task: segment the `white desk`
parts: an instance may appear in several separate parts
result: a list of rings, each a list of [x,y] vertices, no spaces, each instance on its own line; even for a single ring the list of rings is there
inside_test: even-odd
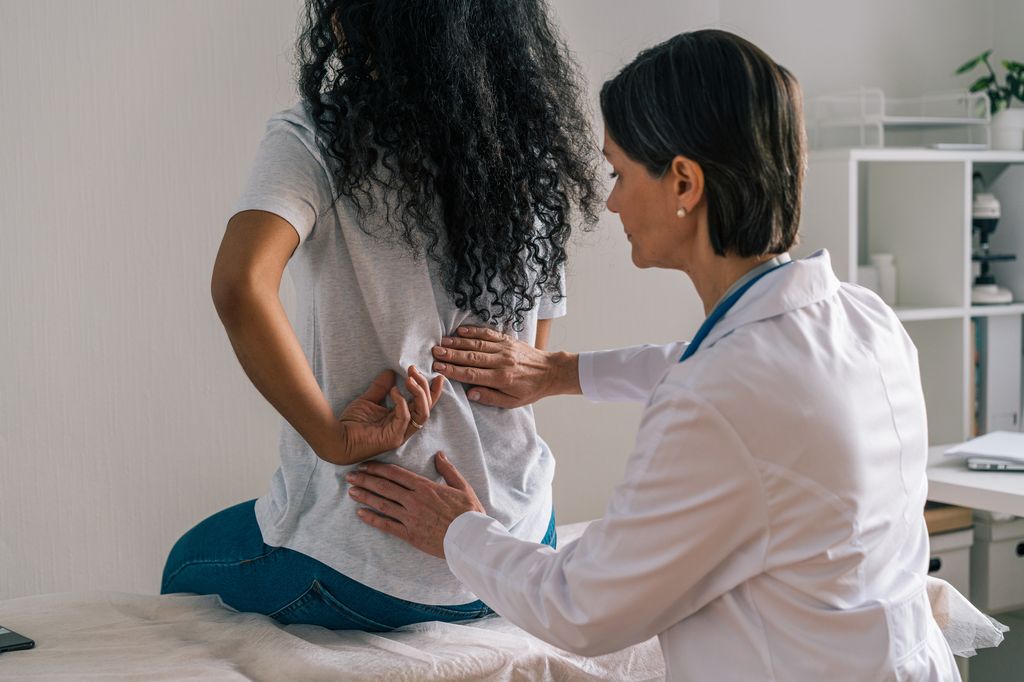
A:
[[[929,483],[928,500],[982,510],[1024,516],[1024,472],[985,472],[968,470],[963,461],[943,458],[943,453],[953,445],[942,445],[930,447],[927,474]]]

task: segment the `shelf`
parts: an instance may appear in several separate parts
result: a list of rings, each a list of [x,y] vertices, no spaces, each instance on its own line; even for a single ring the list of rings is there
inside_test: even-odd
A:
[[[1024,163],[1024,151],[992,150],[942,150],[919,147],[889,148],[872,148],[852,147],[839,149],[811,150],[810,155],[811,160],[888,161],[926,162],[949,161],[983,163]]]
[[[832,120],[820,122],[816,125],[819,129],[846,128],[863,124],[878,125],[890,127],[939,128],[971,126],[988,125],[987,120],[971,118],[939,118],[917,117],[903,117],[890,116],[886,117],[872,117],[864,119],[854,118]]]
[[[1024,302],[1016,302],[1008,304],[980,305],[973,305],[969,308],[968,312],[971,317],[983,317],[1005,315],[1020,315],[1024,314]]]
[[[923,321],[934,320],[955,319],[964,317],[966,312],[963,307],[898,307],[893,309],[899,319],[904,322],[913,321]]]
[[[986,147],[990,141],[990,127],[989,100],[986,94],[961,91],[934,94],[910,98],[888,98],[881,89],[862,87],[856,91],[830,94],[807,99],[806,116],[809,140],[814,148],[842,148],[851,144],[879,148],[885,148],[909,143],[925,145],[936,142],[961,142],[962,133],[967,132],[967,142],[975,142],[972,130],[981,130]],[[945,133],[936,137],[935,132]]]
[[[972,177],[980,172],[985,187],[998,196],[1001,206],[1000,228],[991,237],[992,253],[1024,254],[1024,151],[898,147],[874,148],[857,147],[814,150],[809,155],[802,220],[802,247],[806,253],[823,247],[829,250],[838,279],[857,282],[859,269],[875,253],[893,253],[898,273],[895,313],[918,350],[920,376],[928,415],[928,436],[932,443],[963,441],[975,431],[976,412],[989,425],[1020,411],[1020,385],[1012,385],[1020,373],[1019,337],[1020,321],[1024,314],[1024,260],[992,264],[993,273],[1000,284],[1015,293],[1013,303],[972,306]],[[999,341],[992,355],[985,354],[993,328]],[[995,412],[978,412],[978,405],[998,405]],[[978,365],[989,357],[997,358],[996,364]],[[995,381],[983,384],[983,377],[997,377]]]

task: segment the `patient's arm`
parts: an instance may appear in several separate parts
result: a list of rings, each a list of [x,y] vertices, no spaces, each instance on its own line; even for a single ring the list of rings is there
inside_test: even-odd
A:
[[[363,395],[351,402],[337,419],[318,385],[279,298],[281,276],[299,241],[296,231],[283,218],[265,211],[242,211],[230,219],[215,263],[211,287],[215,305],[241,366],[259,391],[309,444],[320,458],[335,464],[352,464],[395,448],[416,432],[411,419],[423,424],[441,392],[440,377],[432,387],[421,374],[411,367],[405,384],[413,398],[412,409],[395,386],[395,372],[382,372]],[[396,406],[390,410],[380,403],[390,394]]]
[[[540,350],[545,350],[547,346],[550,335],[550,332],[553,320],[551,319],[540,319],[537,323],[534,347]]]

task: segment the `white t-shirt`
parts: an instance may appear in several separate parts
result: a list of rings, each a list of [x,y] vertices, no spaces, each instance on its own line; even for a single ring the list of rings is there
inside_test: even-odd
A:
[[[333,203],[333,180],[315,142],[315,125],[301,103],[270,118],[247,185],[234,211],[264,210],[281,216],[295,228],[301,242],[289,263],[299,302],[293,323],[313,373],[336,414],[368,387],[377,373],[390,367],[402,377],[411,363],[433,378],[431,347],[462,324],[480,324],[474,316],[457,308],[442,284],[438,265],[423,253],[414,253],[396,238],[377,237],[383,221],[377,212],[363,218],[371,234],[361,228],[354,204],[345,197]],[[272,480],[269,492],[256,501],[256,515],[265,543],[297,550],[372,588],[405,600],[434,605],[467,603],[477,599],[450,572],[446,563],[364,524],[358,518],[344,478],[350,467],[334,465],[318,458],[302,437],[285,421],[280,438],[281,465]],[[549,448],[536,432],[532,407],[504,410],[469,402],[463,385],[446,381],[444,392],[425,427],[397,450],[380,455],[378,461],[395,463],[434,480],[441,480],[433,466],[433,454],[442,449],[473,487],[489,513],[516,537],[539,542],[547,530],[552,511],[551,486],[555,464]],[[518,338],[534,343],[537,320],[565,315],[565,299],[544,298],[529,314]]]

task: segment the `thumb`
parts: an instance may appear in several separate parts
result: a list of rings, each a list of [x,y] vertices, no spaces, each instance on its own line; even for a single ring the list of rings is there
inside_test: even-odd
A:
[[[469,488],[468,483],[446,457],[443,452],[439,451],[435,457],[435,468],[442,476],[450,487],[465,490]]]
[[[411,416],[409,407],[407,401],[398,390],[397,387],[392,387],[390,391],[390,395],[394,403],[394,406],[389,417],[387,427],[393,437],[397,438],[399,444],[404,441],[404,435],[409,423]]]
[[[439,375],[433,379],[430,384],[430,393],[431,407],[435,406],[442,395],[445,379],[443,375]]]
[[[384,370],[376,377],[368,388],[360,397],[365,400],[376,403],[380,403],[388,395],[395,383],[395,373],[391,370]]]

